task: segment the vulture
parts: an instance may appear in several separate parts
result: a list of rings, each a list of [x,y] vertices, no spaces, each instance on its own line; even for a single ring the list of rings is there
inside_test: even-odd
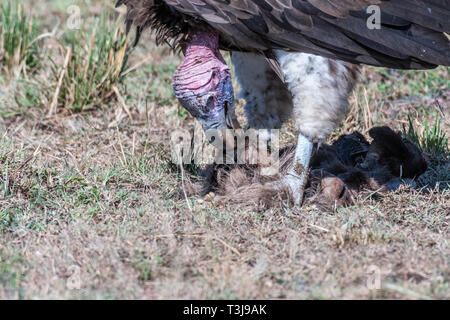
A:
[[[149,29],[155,33],[157,44],[164,43],[183,52],[185,58],[173,75],[173,87],[176,97],[184,108],[201,123],[204,130],[234,128],[236,124],[233,89],[230,69],[219,50],[230,51],[235,70],[235,75],[242,89],[240,97],[246,99],[245,110],[249,127],[256,129],[277,129],[293,115],[298,138],[293,167],[281,181],[289,190],[296,205],[301,205],[308,176],[310,161],[314,148],[327,138],[344,118],[348,110],[348,97],[357,79],[358,65],[362,64],[399,69],[430,69],[441,65],[450,66],[450,0],[118,0],[116,6],[127,5],[126,25],[127,31],[136,26],[136,44],[144,30]]]

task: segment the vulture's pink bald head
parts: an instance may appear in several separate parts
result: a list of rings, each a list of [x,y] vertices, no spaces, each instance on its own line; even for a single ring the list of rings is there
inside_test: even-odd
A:
[[[204,130],[227,128],[227,122],[231,126],[231,118],[234,117],[234,95],[229,67],[228,67],[219,50],[219,39],[218,35],[212,32],[198,31],[191,35],[190,41],[183,46],[183,51],[185,59],[175,72],[173,78],[173,86],[176,96],[185,109],[201,122]]]

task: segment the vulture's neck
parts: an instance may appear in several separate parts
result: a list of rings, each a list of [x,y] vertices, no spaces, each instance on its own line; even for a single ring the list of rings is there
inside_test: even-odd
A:
[[[204,57],[213,55],[225,65],[225,61],[219,50],[219,37],[217,33],[205,31],[201,30],[202,31],[195,31],[191,36],[189,41],[183,45],[183,53],[187,59],[194,57]]]
[[[201,30],[195,32],[190,36],[190,40],[183,44],[182,48],[185,58],[181,65],[177,69],[174,76],[174,83],[175,90],[180,89],[196,91],[197,90],[204,90],[208,88],[213,89],[217,86],[217,81],[228,75],[230,70],[219,50],[219,36],[215,33]],[[183,92],[176,92],[177,95]]]

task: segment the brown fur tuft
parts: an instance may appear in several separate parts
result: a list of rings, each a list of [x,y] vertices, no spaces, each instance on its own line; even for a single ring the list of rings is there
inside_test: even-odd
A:
[[[390,129],[385,127],[371,129],[371,135],[375,137],[371,144],[358,132],[340,137],[331,145],[323,145],[316,152],[311,161],[311,170],[309,182],[306,191],[306,203],[316,205],[324,209],[329,209],[353,204],[356,198],[365,196],[373,191],[384,192],[397,189],[402,184],[412,182],[401,178],[416,178],[426,170],[426,162],[419,149],[412,143]],[[261,167],[246,165],[222,165],[210,166],[204,171],[203,188],[203,194],[214,192],[214,200],[220,204],[230,203],[242,207],[265,209],[290,201],[288,191],[280,188],[279,179],[289,171],[292,164],[295,151],[295,147],[287,147],[281,151],[281,172],[275,177],[260,176]],[[404,164],[406,175],[399,177],[397,164]],[[377,133],[383,136],[381,141]],[[396,150],[405,150],[400,154]]]

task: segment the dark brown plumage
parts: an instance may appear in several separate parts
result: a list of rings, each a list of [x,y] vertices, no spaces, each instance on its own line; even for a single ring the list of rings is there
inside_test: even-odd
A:
[[[390,172],[397,177],[408,178],[416,178],[427,170],[427,163],[419,149],[410,141],[401,137],[401,136],[388,127],[378,127],[370,130],[369,133],[374,140],[371,145],[368,154],[377,154],[379,158],[378,161],[382,164],[388,167]]]
[[[354,189],[359,189],[363,184],[372,185],[374,181],[378,187],[385,186],[389,189],[393,182],[399,179],[415,179],[424,173],[427,169],[428,165],[420,149],[410,141],[388,127],[374,127],[368,132],[373,140],[370,144],[360,132],[355,132],[349,135],[343,135],[330,146],[324,144],[313,157],[311,163],[311,170],[323,170],[341,179],[348,185]]]
[[[270,56],[273,49],[290,50],[316,54],[331,58],[344,60],[350,62],[397,68],[414,69],[432,68],[438,65],[450,65],[450,40],[444,33],[450,33],[450,0],[260,0],[119,0],[117,5],[126,4],[128,8],[127,21],[128,29],[134,23],[137,28],[137,40],[145,28],[149,27],[155,30],[159,41],[174,41],[175,45],[187,37],[193,28],[211,28],[221,35],[221,45],[224,49],[260,52]],[[366,25],[369,14],[363,9],[372,4],[380,5],[382,13],[382,28],[378,30],[370,30]]]

